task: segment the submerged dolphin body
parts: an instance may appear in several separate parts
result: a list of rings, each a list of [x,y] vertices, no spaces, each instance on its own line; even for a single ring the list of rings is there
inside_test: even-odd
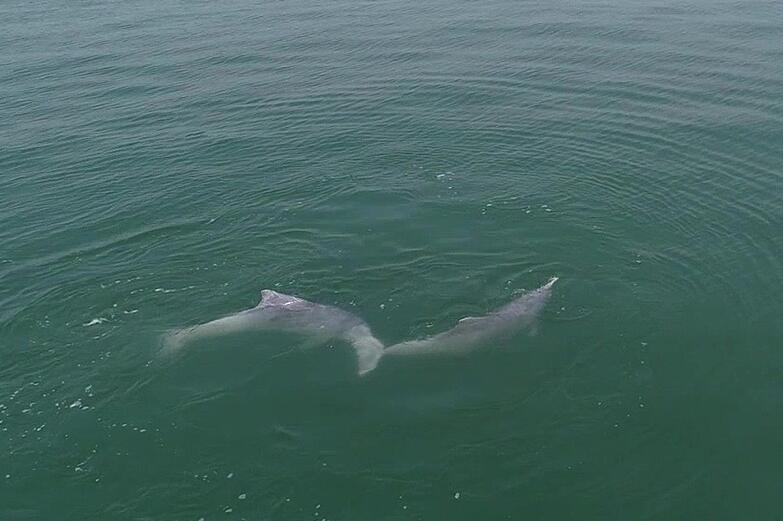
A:
[[[162,354],[174,354],[191,341],[249,330],[274,330],[291,332],[304,335],[316,341],[325,342],[332,339],[341,339],[350,343],[356,351],[358,360],[358,371],[360,375],[375,368],[383,352],[383,345],[372,333],[368,325],[358,316],[333,306],[319,304],[266,289],[262,291],[262,299],[256,307],[205,323],[181,330],[170,332],[164,336]]]
[[[455,327],[447,331],[424,339],[403,342],[388,347],[383,351],[383,356],[424,354],[431,353],[462,353],[478,347],[495,338],[534,324],[537,317],[551,296],[552,287],[559,278],[553,277],[544,285],[519,297],[502,307],[481,317],[468,317],[461,319]]]

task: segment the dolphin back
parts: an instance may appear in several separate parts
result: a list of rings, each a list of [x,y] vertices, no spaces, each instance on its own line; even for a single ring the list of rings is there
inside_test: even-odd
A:
[[[498,309],[480,317],[467,317],[461,320],[451,329],[424,339],[407,341],[389,346],[383,351],[384,355],[409,355],[433,353],[462,353],[479,347],[489,340],[514,328],[530,326],[534,324],[537,316],[549,300],[552,288],[559,278],[553,276],[545,284]]]

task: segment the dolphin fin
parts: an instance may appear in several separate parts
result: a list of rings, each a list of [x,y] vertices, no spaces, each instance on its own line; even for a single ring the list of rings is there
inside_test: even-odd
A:
[[[537,336],[539,334],[540,330],[539,322],[538,320],[534,320],[529,326],[528,332],[528,336],[533,337]]]
[[[265,289],[261,291],[261,300],[258,305],[259,307],[271,305],[278,305],[287,306],[301,301],[301,299],[293,296],[280,293],[273,290]]]

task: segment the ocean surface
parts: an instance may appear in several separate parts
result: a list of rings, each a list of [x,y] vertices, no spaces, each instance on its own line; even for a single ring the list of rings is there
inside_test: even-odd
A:
[[[179,520],[780,520],[783,483],[783,9],[779,1],[351,1],[3,1],[0,12],[0,520]],[[561,278],[535,329],[488,343],[465,355],[391,357],[360,379],[351,347],[338,341],[306,349],[296,333],[258,332],[211,339],[166,362],[157,357],[163,333],[255,306],[264,287],[350,310],[366,320],[386,345],[447,331],[461,317],[489,312],[555,275]]]

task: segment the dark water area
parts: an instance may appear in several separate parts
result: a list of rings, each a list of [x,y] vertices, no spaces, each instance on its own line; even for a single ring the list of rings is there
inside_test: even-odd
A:
[[[775,520],[780,517],[783,366],[783,11],[779,2],[348,2],[41,2],[0,4],[0,520],[393,520],[458,519]],[[157,358],[162,333],[255,306],[264,287],[346,309],[363,318],[386,345],[446,331],[462,317],[487,313],[555,275],[561,277],[533,335],[524,331],[461,355],[390,357],[360,379],[351,347],[340,340],[302,350],[302,338],[278,331],[249,332],[201,342],[172,362]]]

